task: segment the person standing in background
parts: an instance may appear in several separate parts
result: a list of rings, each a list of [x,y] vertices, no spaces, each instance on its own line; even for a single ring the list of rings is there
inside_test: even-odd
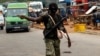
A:
[[[33,8],[29,7],[28,11],[29,10],[28,16],[29,14],[29,18],[30,17],[36,18],[37,16],[37,15]],[[34,22],[31,22],[31,26],[33,29]]]

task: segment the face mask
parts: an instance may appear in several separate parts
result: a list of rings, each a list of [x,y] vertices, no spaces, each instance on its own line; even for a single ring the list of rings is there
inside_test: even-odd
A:
[[[50,9],[51,13],[56,13],[57,9],[56,7],[51,7]]]

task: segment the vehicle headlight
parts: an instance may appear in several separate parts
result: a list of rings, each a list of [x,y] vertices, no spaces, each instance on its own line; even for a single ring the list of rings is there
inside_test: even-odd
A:
[[[28,22],[24,21],[23,24],[28,24]]]
[[[6,22],[6,24],[10,24],[10,22]]]

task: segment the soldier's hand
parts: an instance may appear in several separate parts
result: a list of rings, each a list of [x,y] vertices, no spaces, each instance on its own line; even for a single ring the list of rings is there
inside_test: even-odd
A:
[[[25,19],[27,17],[24,15],[16,15],[22,19]]]

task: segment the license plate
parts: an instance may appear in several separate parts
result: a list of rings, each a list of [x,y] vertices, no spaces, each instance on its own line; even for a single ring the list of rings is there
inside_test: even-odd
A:
[[[16,28],[21,28],[19,27],[13,27]]]

